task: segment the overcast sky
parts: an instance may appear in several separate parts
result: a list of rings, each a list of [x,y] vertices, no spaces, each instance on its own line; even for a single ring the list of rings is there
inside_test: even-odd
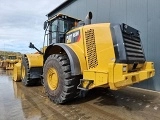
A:
[[[46,14],[57,7],[58,6],[63,2],[66,0],[0,0],[0,50],[12,51],[24,53],[34,52],[36,50],[31,50],[28,46],[30,41],[32,42],[39,48],[43,46],[43,39],[44,35],[43,24],[46,19],[47,19]]]

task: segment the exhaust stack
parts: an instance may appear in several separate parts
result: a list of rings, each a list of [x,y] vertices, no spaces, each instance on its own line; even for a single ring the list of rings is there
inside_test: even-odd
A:
[[[91,20],[93,16],[92,13],[93,12],[89,12],[85,19],[85,25],[87,25],[91,24]]]

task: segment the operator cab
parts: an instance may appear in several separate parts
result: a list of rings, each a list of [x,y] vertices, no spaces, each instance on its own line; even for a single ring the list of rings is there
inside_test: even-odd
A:
[[[44,23],[44,29],[49,32],[44,35],[47,35],[47,42],[48,40],[47,44],[49,41],[49,46],[50,44],[59,43],[64,43],[65,41],[65,34],[72,29],[76,27],[79,21],[82,21],[75,18],[73,18],[63,14],[58,14],[54,16]],[[47,25],[48,23],[48,27]]]
[[[8,58],[10,60],[14,60],[18,58],[15,56],[9,55]]]

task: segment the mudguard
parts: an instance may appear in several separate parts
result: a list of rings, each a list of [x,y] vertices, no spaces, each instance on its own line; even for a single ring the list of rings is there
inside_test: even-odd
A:
[[[45,61],[49,55],[54,54],[60,54],[62,50],[67,54],[70,62],[71,69],[71,73],[73,76],[78,75],[82,74],[81,73],[80,63],[78,58],[74,51],[69,47],[66,45],[62,43],[59,43],[51,45],[46,49],[44,57],[44,63]]]

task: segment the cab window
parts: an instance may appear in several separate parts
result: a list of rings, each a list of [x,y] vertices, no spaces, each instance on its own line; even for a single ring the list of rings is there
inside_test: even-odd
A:
[[[49,43],[56,43],[56,36],[58,24],[58,21],[56,20],[54,21],[53,21],[51,26],[51,30],[52,34],[51,32],[52,36],[51,34],[52,38],[51,36],[52,42]]]

